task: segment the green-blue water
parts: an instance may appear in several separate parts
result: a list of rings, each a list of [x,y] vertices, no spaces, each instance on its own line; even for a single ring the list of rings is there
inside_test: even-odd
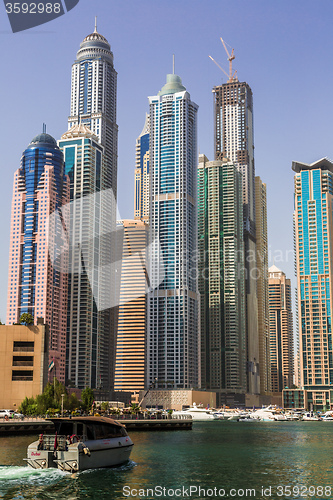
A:
[[[268,422],[248,423],[226,422],[208,422],[204,423],[193,423],[193,431],[131,432],[132,439],[135,444],[130,462],[122,467],[87,471],[73,475],[53,470],[36,471],[24,466],[22,459],[26,454],[27,445],[34,440],[34,436],[28,436],[0,438],[0,499],[10,499],[64,499],[69,500],[84,499],[107,500],[131,498],[151,499],[164,498],[190,498],[194,500],[208,498],[221,498],[225,490],[224,498],[289,499],[333,499],[333,422]]]

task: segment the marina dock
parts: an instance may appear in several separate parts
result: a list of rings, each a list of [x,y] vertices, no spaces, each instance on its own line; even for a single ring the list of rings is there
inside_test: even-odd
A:
[[[176,430],[192,430],[192,419],[176,418],[138,418],[130,415],[125,418],[114,418],[124,425],[128,431],[153,431]],[[0,419],[0,436],[23,434],[38,434],[53,431],[54,427],[53,423],[46,419],[26,418],[23,420],[8,420]]]

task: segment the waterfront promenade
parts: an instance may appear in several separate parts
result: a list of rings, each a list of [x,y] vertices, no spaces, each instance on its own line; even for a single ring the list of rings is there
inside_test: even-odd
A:
[[[128,415],[110,415],[109,417],[118,421],[125,425],[127,430],[151,431],[156,430],[192,430],[192,418],[173,418],[170,416],[159,415],[158,417],[153,417],[148,415],[144,416]],[[19,419],[11,419],[7,421],[4,419],[0,419],[0,436],[19,434],[37,434],[43,432],[50,432],[54,430],[53,423],[44,418],[36,417],[25,417],[23,420]]]

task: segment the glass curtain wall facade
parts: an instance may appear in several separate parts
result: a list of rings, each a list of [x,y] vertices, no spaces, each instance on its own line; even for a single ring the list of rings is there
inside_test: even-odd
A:
[[[291,283],[285,274],[274,265],[269,268],[269,277],[268,281],[269,291],[269,323],[270,345],[271,373],[271,384],[273,392],[281,392],[286,387],[291,388],[293,383],[294,369],[293,321],[292,312]]]
[[[103,147],[103,160],[98,167],[97,162],[86,166],[86,175],[90,171],[91,179],[81,187],[81,194],[71,191],[72,196],[71,200],[76,200],[78,196],[87,196],[103,192],[99,200],[109,200],[107,212],[99,215],[100,219],[94,221],[101,228],[108,228],[108,235],[104,233],[100,247],[98,261],[102,265],[109,268],[109,277],[89,286],[99,288],[92,292],[94,296],[98,295],[99,301],[107,303],[107,299],[110,295],[110,304],[117,305],[116,260],[117,245],[116,238],[117,163],[118,127],[116,123],[116,109],[117,75],[113,63],[113,54],[106,38],[97,32],[96,26],[95,31],[83,40],[72,67],[71,88],[71,108],[68,124],[69,130],[80,125],[86,126],[95,137],[93,149],[97,153],[97,142]],[[87,386],[107,391],[113,388],[117,323],[117,307],[104,307],[100,314],[96,312],[96,303],[91,303],[90,317],[85,337],[83,326],[80,344],[67,348],[72,349],[72,363],[68,373],[69,378],[75,380],[80,388]],[[68,343],[75,333],[76,324],[69,323]],[[78,308],[75,314],[81,316],[81,302],[73,303],[71,309]],[[73,184],[78,183],[83,173],[79,168],[75,174],[77,178]],[[95,322],[93,338],[89,333],[93,316]],[[77,296],[82,296],[84,290],[79,289],[74,291]],[[97,351],[89,351],[93,341]],[[92,355],[95,359],[91,367]],[[104,318],[97,321],[96,316]],[[101,168],[93,174],[92,171]],[[87,218],[87,232],[89,223]],[[71,297],[74,292],[70,290]],[[97,233],[102,229],[96,229]]]
[[[158,283],[163,275],[164,279],[156,289],[150,291],[148,301],[148,362],[147,385],[162,388],[184,388],[197,387],[199,378],[198,367],[198,309],[196,252],[197,246],[197,105],[192,101],[179,76],[171,74],[167,76],[167,82],[157,96],[149,97],[150,111],[150,168],[151,182],[150,215],[150,241],[159,241],[164,261],[158,257],[150,261],[149,273],[151,282]]]
[[[315,409],[330,409],[330,392],[333,381],[332,315],[332,293],[333,237],[332,232],[333,222],[332,218],[333,174],[333,163],[325,158],[311,164],[293,162],[292,168],[295,173],[295,239],[298,294],[299,336],[300,370],[301,384],[307,392],[309,406]]]
[[[146,119],[144,127],[136,142],[136,159],[134,197],[134,218],[137,219],[149,222],[149,193],[150,187],[149,164],[149,138],[150,124],[149,122],[150,118],[148,114],[146,114]]]
[[[6,323],[10,325],[18,322],[22,313],[32,314],[35,326],[39,317],[49,326],[49,358],[55,362],[55,368],[50,376],[56,376],[63,384],[65,380],[66,328],[67,300],[67,274],[61,272],[61,268],[67,268],[68,256],[65,247],[59,248],[60,270],[52,267],[49,250],[52,254],[55,241],[62,232],[62,226],[50,223],[49,216],[69,201],[69,180],[64,171],[63,155],[53,137],[45,133],[36,136],[23,153],[20,168],[15,172],[14,179],[9,260],[8,298]]]
[[[147,318],[147,293],[148,289],[147,276],[147,251],[149,231],[149,227],[146,222],[138,220],[124,220],[117,223],[123,231],[123,246],[120,291],[116,359],[115,382],[114,390],[137,392],[145,388],[146,362],[146,340]]]
[[[85,125],[81,124],[73,127],[60,138],[59,145],[64,154],[66,174],[70,177],[70,193],[71,201],[69,213],[70,220],[69,233],[69,282],[67,328],[67,378],[79,388],[90,387],[104,389],[108,388],[112,382],[112,372],[110,368],[114,368],[115,340],[110,335],[110,326],[109,311],[98,308],[100,296],[108,291],[109,267],[102,265],[107,256],[111,261],[109,209],[108,200],[95,194],[100,194],[103,183],[102,174],[105,160],[104,149],[99,143],[98,139]]]
[[[199,155],[198,180],[198,235],[201,341],[201,387],[208,390],[221,390],[242,393],[246,393],[246,347],[245,324],[245,301],[243,219],[242,194],[242,175],[232,163],[227,161],[210,161],[203,155]]]
[[[256,237],[255,214],[255,177],[254,154],[253,121],[253,99],[252,90],[246,82],[239,82],[236,77],[224,84],[213,88],[215,103],[215,160],[229,159],[237,167],[242,174],[243,190],[243,221],[245,254],[246,314],[247,353],[247,378],[248,392],[252,394],[260,394],[259,351],[258,316],[256,270]]]
[[[267,202],[266,185],[258,175],[255,179],[255,201],[256,223],[257,279],[258,315],[259,351],[260,375],[260,389],[261,395],[271,391],[271,385],[269,331],[269,304],[268,281],[268,247],[267,224]]]

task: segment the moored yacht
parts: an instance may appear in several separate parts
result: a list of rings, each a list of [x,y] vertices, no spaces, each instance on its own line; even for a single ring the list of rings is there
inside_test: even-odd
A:
[[[200,421],[215,420],[214,413],[211,409],[205,408],[201,406],[197,406],[194,402],[193,404],[194,405],[190,407],[180,411],[176,411],[171,415],[176,416],[180,416],[189,415],[192,417],[193,421]]]
[[[55,435],[40,435],[39,440],[30,444],[27,451],[27,464],[34,469],[57,468],[64,471],[75,472],[89,469],[116,466],[124,463],[129,459],[133,444],[124,426],[116,421],[105,417],[75,417],[71,418],[49,418],[55,425]]]
[[[274,421],[277,413],[276,409],[273,405],[269,405],[269,406],[256,410],[250,413],[251,418],[257,418],[262,421]]]

